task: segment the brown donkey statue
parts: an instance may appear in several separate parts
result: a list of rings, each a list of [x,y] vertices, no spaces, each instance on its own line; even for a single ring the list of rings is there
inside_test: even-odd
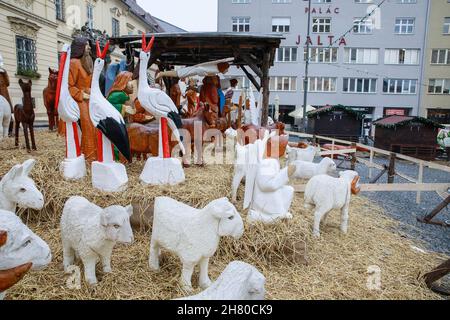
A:
[[[20,124],[22,124],[23,129],[24,133],[27,151],[30,152],[33,150],[37,150],[35,142],[33,123],[34,125],[35,115],[33,103],[31,95],[32,83],[30,79],[27,84],[20,78],[19,84],[23,92],[24,97],[23,100],[23,104],[17,104],[14,109],[15,127],[15,146],[18,147],[19,145],[19,132]],[[30,146],[28,132],[30,132],[31,142],[31,148],[30,150]]]
[[[58,113],[55,107],[55,102],[57,85],[58,75],[58,71],[50,68],[49,69],[48,86],[43,90],[43,94],[44,104],[47,110],[48,119],[49,123],[49,130],[52,131],[58,127]]]

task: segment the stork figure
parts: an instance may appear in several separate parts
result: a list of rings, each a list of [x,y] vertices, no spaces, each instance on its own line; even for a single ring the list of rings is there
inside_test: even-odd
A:
[[[124,119],[121,115],[102,94],[100,89],[99,82],[100,75],[104,67],[105,59],[109,46],[109,41],[102,52],[98,40],[97,42],[97,58],[94,64],[94,69],[91,87],[89,110],[91,121],[98,130],[97,141],[98,157],[98,161],[92,163],[92,178],[93,186],[100,190],[108,192],[114,192],[123,191],[126,187],[128,180],[125,166],[123,164],[114,162],[114,145],[129,162],[131,160],[131,156],[128,135]]]
[[[86,174],[85,158],[81,151],[80,145],[81,143],[81,131],[78,122],[80,118],[80,111],[78,105],[69,92],[69,87],[68,82],[70,66],[71,53],[71,49],[70,45],[65,44],[62,51],[60,66],[59,70],[55,103],[55,109],[59,111],[59,116],[65,124],[66,156],[65,160],[60,164],[60,169],[65,179],[70,180],[75,180],[82,179]]]
[[[146,34],[142,34],[142,49],[140,55],[139,84],[138,98],[143,108],[154,116],[159,120],[160,127],[159,136],[159,157],[148,159],[140,178],[144,184],[153,185],[175,185],[184,181],[185,177],[181,162],[175,158],[171,158],[170,151],[169,142],[168,125],[171,129],[173,134],[178,142],[179,147],[182,153],[185,154],[185,149],[179,131],[182,127],[181,118],[175,105],[171,99],[164,91],[155,88],[151,88],[148,84],[147,70],[155,37],[153,37],[147,46]]]

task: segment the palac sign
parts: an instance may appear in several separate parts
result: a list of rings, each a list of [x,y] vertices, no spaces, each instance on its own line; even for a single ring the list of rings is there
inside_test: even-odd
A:
[[[336,37],[333,35],[324,36],[318,35],[314,38],[307,35],[304,45],[317,46],[325,46],[323,45],[329,46],[333,45]],[[336,14],[336,15],[340,13],[340,8],[338,7],[334,8],[330,6],[326,8],[318,7],[320,8],[311,7],[313,8],[305,7],[305,14],[308,14],[309,11],[312,14],[325,14],[329,15],[332,14]],[[347,42],[344,36],[339,39],[339,46],[347,46]],[[301,35],[298,35],[296,43],[298,45],[302,44],[302,39]],[[316,40],[315,42],[312,40]]]

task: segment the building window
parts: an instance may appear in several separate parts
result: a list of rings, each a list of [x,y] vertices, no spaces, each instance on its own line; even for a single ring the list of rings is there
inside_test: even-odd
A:
[[[419,63],[419,58],[420,50],[418,49],[386,49],[385,52],[385,64],[397,64],[414,65],[418,65]]]
[[[250,18],[248,17],[233,17],[232,20],[232,31],[235,32],[250,32]]]
[[[272,3],[275,4],[279,4],[292,3],[292,0],[272,0]]]
[[[64,21],[64,0],[55,0],[55,4],[56,18],[57,19],[61,21]]]
[[[384,79],[383,82],[383,93],[398,94],[416,94],[417,88],[417,80],[407,79]]]
[[[414,30],[415,23],[415,19],[413,18],[397,18],[395,21],[395,33],[398,34],[413,34]]]
[[[297,60],[297,47],[280,47],[277,51],[275,58],[275,62],[296,62]]]
[[[232,0],[232,3],[235,4],[246,4],[250,3],[250,0]]]
[[[94,6],[92,4],[88,3],[86,9],[87,7],[87,23],[89,28],[92,29],[94,28],[94,15],[93,10],[94,12]]]
[[[434,49],[433,51],[432,49],[431,64],[447,65],[450,65],[450,49]]]
[[[343,92],[350,93],[376,93],[377,89],[377,79],[373,78],[344,78],[343,81]]]
[[[113,37],[117,37],[120,36],[120,23],[118,19],[112,18],[112,35]]]
[[[450,34],[450,17],[448,17],[444,18],[443,34],[448,35]]]
[[[429,86],[428,93],[433,94],[446,94],[446,95],[450,94],[450,79],[430,79],[429,82]]]
[[[338,48],[330,48],[314,47],[310,47],[309,50],[309,58],[310,62],[315,63],[337,63],[338,57]],[[304,60],[306,61],[307,57],[306,52],[306,47],[304,50]]]
[[[291,18],[272,18],[272,32],[286,33],[290,32],[290,28]]]
[[[313,18],[312,21],[313,21],[313,25],[312,28],[314,33],[330,33],[331,31],[331,18]]]
[[[330,3],[333,1],[329,0],[313,0],[313,3]]]
[[[270,78],[270,91],[296,91],[297,89],[297,78],[295,77],[290,77],[276,76]]]
[[[20,36],[16,36],[16,40],[17,62],[17,68],[19,74],[24,71],[37,71],[36,50],[35,41],[31,39],[24,37]]]
[[[353,27],[353,32],[356,34],[370,34],[373,32],[374,26],[373,19],[369,18],[368,18],[361,22],[362,18],[354,18]]]
[[[355,3],[373,3],[373,0],[355,0]]]
[[[329,77],[311,77],[309,78],[308,79],[308,92],[336,92],[336,88],[337,78]]]
[[[379,49],[363,48],[345,48],[344,53],[344,63],[359,64],[378,64],[379,54]]]

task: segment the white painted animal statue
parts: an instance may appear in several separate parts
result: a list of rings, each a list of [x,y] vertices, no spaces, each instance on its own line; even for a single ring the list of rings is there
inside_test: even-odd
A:
[[[293,177],[297,179],[310,179],[315,176],[327,174],[329,175],[335,173],[337,169],[335,162],[330,158],[323,158],[320,163],[314,163],[298,160],[290,163],[296,167],[295,173],[294,173]]]
[[[360,192],[359,183],[360,178],[358,173],[354,171],[345,171],[340,173],[340,178],[334,178],[327,175],[321,175],[313,177],[307,184],[304,196],[305,202],[305,208],[312,209],[315,205],[313,233],[315,237],[320,237],[320,226],[321,220],[325,225],[329,214],[334,209],[341,211],[341,229],[342,233],[346,234],[348,230],[349,210],[351,195],[356,195]]]
[[[313,162],[315,157],[320,153],[320,148],[312,146],[309,146],[303,149],[301,148],[295,148],[288,146],[286,150],[287,150],[288,159],[288,163],[292,163],[295,161],[299,160],[307,162]]]
[[[208,272],[209,259],[215,254],[221,237],[231,236],[238,240],[243,234],[244,228],[242,218],[232,203],[226,198],[213,201],[203,209],[196,209],[167,197],[159,197],[155,199],[153,229],[151,238],[149,264],[151,269],[158,271],[160,267],[159,258],[161,247],[175,254],[181,259],[182,265],[181,284],[186,291],[192,291],[191,279],[195,266],[200,264],[200,271],[199,286],[204,289],[208,288],[211,284]]]
[[[4,138],[8,138],[8,131],[10,123],[12,117],[11,108],[7,100],[1,94],[0,96],[0,141]]]
[[[121,206],[113,206],[103,209],[81,197],[72,197],[66,202],[61,219],[61,231],[63,250],[63,262],[65,272],[69,272],[69,267],[75,263],[75,256],[80,258],[84,265],[85,279],[90,286],[97,285],[96,270],[96,264],[99,259],[103,267],[103,272],[108,273],[112,273],[111,264],[111,257],[114,246],[118,243],[131,244],[134,239],[130,223],[130,218],[133,213],[133,209],[131,205],[125,208]]]
[[[183,298],[178,300],[203,300],[226,301],[250,301],[254,300],[261,301],[265,299],[265,277],[253,266],[244,262],[238,261],[234,261],[229,264],[219,277],[209,288],[197,295]]]
[[[6,235],[6,241],[0,248],[0,270],[8,270],[31,263],[31,270],[42,270],[51,262],[52,256],[49,246],[39,237],[30,230],[13,212],[2,210],[0,208],[0,232]],[[0,292],[0,301],[5,294]]]
[[[40,191],[36,187],[35,183],[29,176],[30,173],[35,165],[36,160],[30,159],[19,165],[15,165],[0,181],[0,209],[15,212],[17,207],[24,209],[28,209],[41,210],[44,205],[44,197]]]

